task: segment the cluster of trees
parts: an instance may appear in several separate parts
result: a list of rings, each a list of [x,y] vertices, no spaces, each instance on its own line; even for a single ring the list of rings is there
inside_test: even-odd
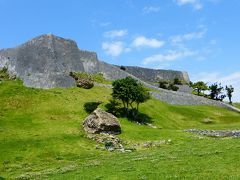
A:
[[[224,98],[227,97],[228,97],[230,105],[231,103],[232,105],[232,95],[234,91],[234,89],[232,85],[228,86],[225,87],[225,89],[222,85],[221,87],[221,83],[215,83],[209,86],[205,83],[203,81],[199,81],[195,83],[190,82],[190,85],[194,90],[197,94],[197,95],[206,97],[214,100],[223,101]],[[205,91],[209,91],[210,92],[209,94],[205,94]],[[224,89],[226,92],[226,94],[224,94]]]
[[[174,82],[166,81],[159,81],[159,87],[165,89],[171,90],[174,91],[178,91],[179,87],[175,85],[182,85],[182,82],[177,78],[176,78],[172,81]]]
[[[137,120],[138,116],[138,114],[139,104],[144,102],[150,99],[150,95],[146,88],[140,83],[136,80],[131,77],[127,77],[125,78],[116,80],[112,83],[113,87],[112,98],[113,98],[108,106],[108,110],[115,114],[114,111],[116,110],[116,106],[120,106],[120,101],[122,106],[123,105],[124,114],[128,117],[132,118],[133,120]]]

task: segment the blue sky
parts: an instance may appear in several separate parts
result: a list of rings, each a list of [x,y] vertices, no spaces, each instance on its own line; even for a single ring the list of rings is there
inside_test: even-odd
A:
[[[100,59],[113,64],[140,66],[153,68],[183,70],[188,72],[192,81],[203,80],[210,83],[221,82],[228,85],[232,84],[235,88],[234,100],[240,101],[240,10],[240,0],[70,0],[66,1],[60,0],[0,0],[0,15],[1,19],[0,34],[0,48],[14,47],[36,36],[43,34],[50,33],[77,41],[79,48],[87,50],[96,51]]]

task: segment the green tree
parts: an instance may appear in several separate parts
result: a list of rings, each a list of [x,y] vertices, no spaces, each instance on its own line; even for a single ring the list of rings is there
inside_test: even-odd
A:
[[[164,89],[168,89],[168,82],[166,81],[159,81],[159,87]]]
[[[149,93],[147,91],[142,84],[138,83],[137,80],[134,79],[130,77],[126,77],[126,78],[115,80],[112,85],[113,85],[113,91],[112,95],[113,99],[117,99],[121,101],[127,114],[128,115],[131,109],[132,114],[135,118],[136,114],[137,116],[139,104],[144,102],[148,100],[150,97]]]
[[[180,82],[182,81],[177,78],[174,78],[173,83],[175,85],[182,85],[184,83]]]
[[[234,87],[233,89],[232,85],[228,86],[230,87],[226,86],[225,89],[227,91],[227,95],[229,99],[229,103],[232,104],[232,94],[234,91]]]
[[[222,94],[222,90],[225,89],[221,86],[221,82],[220,84],[216,83],[212,84],[210,87],[209,85],[210,94],[210,98],[215,100],[219,100],[221,101],[227,96],[225,95],[220,95]]]
[[[168,90],[177,91],[178,91],[179,87],[175,85],[172,83],[170,83],[168,87]]]
[[[199,96],[200,94],[200,93],[205,91],[208,90],[207,84],[202,81],[198,81],[198,82],[192,84],[192,88],[194,88],[195,92],[196,90]]]

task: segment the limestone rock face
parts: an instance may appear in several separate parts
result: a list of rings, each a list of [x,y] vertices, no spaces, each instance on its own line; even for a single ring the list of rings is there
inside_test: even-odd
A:
[[[102,132],[112,134],[117,134],[121,133],[121,127],[119,122],[117,118],[113,115],[99,108],[98,107],[95,111],[84,120],[83,125],[85,131],[91,133],[100,133]]]
[[[64,87],[75,86],[75,80],[69,76],[69,71],[84,71],[83,65],[81,61],[81,53],[78,48],[76,43],[74,41],[61,38],[50,34],[51,35],[43,35],[35,38],[15,48],[2,50],[0,53],[0,68],[4,66],[8,68],[10,74],[14,74],[22,80],[26,86],[44,88]]]

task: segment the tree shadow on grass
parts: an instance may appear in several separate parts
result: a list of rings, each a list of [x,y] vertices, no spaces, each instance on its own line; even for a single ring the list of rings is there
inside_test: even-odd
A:
[[[146,114],[140,112],[135,109],[130,109],[132,110],[127,111],[119,105],[121,104],[117,102],[109,101],[111,102],[105,105],[107,112],[108,112],[116,116],[117,117],[126,118],[130,121],[132,122],[136,122],[142,124],[144,124],[153,123],[152,118]]]
[[[98,108],[99,105],[103,103],[104,102],[98,101],[96,102],[86,102],[84,105],[84,109],[87,113],[91,114],[94,110]]]

